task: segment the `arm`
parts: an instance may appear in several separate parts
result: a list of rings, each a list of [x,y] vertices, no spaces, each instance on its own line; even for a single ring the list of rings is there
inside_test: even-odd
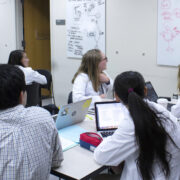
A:
[[[94,153],[94,157],[95,159],[99,164],[113,166],[117,166],[128,157],[134,153],[137,149],[137,147],[135,141],[135,137],[134,130],[132,122],[124,122],[128,120],[126,119],[125,119],[120,126],[113,135],[103,140],[103,142],[95,149]]]
[[[94,91],[92,91],[92,95],[88,95],[87,97],[86,92],[87,85],[89,81],[89,80],[88,76],[85,74],[79,74],[76,78],[73,85],[73,102],[75,102],[89,98],[92,98],[92,103],[90,104],[92,104],[97,101],[101,101],[101,97]]]
[[[103,72],[103,73],[107,78],[108,79],[110,80],[107,82],[103,82],[102,84],[104,92],[107,96],[108,93],[110,96],[110,93],[113,98],[113,83],[114,83],[112,79],[110,77],[106,72]]]
[[[47,84],[47,80],[45,76],[43,75],[42,75],[36,71],[35,71],[31,69],[30,76],[30,77],[32,80],[32,82],[36,82],[40,84]]]
[[[54,132],[55,130],[54,134],[53,149],[52,165],[51,166],[52,168],[56,168],[60,166],[63,160],[63,155],[62,148],[59,136],[57,131],[55,128]]]
[[[180,100],[179,98],[177,104],[172,106],[171,108],[171,112],[175,117],[180,118]]]

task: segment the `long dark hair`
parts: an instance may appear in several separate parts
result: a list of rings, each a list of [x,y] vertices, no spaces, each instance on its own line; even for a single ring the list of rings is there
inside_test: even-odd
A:
[[[21,61],[23,57],[23,54],[26,52],[22,50],[15,50],[11,52],[9,56],[8,63],[8,64],[15,65],[19,65],[24,67],[24,66]]]
[[[127,71],[117,76],[114,83],[114,89],[116,94],[124,104],[128,107],[129,111],[134,123],[135,131],[136,141],[139,147],[139,155],[137,159],[137,166],[140,171],[143,180],[150,180],[154,178],[153,169],[153,165],[156,159],[157,160],[162,171],[167,178],[170,174],[170,170],[169,163],[171,157],[170,153],[166,151],[166,146],[168,138],[173,141],[169,135],[166,131],[163,126],[163,121],[167,119],[163,118],[159,118],[154,110],[151,109],[148,105],[143,99],[145,96],[145,81],[140,73],[131,71]]]

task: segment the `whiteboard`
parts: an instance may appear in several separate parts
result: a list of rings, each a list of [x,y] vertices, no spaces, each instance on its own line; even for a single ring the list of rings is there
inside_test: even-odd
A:
[[[176,66],[180,64],[180,0],[158,0],[158,41],[157,60],[157,64],[162,65],[167,65]]]
[[[104,54],[105,52],[105,0],[67,0],[67,16],[66,20],[67,24],[66,34],[67,42],[67,56],[70,57],[77,58],[81,58],[83,54],[87,52],[88,50],[96,48],[96,49],[100,49]]]

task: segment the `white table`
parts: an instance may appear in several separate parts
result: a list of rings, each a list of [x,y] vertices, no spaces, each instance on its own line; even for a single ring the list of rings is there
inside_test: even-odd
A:
[[[62,163],[61,167],[51,170],[51,174],[52,174],[61,178],[68,179],[75,179],[82,180],[87,179],[98,174],[102,171],[107,168],[107,167],[100,165],[96,163],[93,157],[93,152],[90,151],[83,148],[78,145],[64,152],[64,160]],[[87,118],[81,123],[79,123],[80,126],[88,131],[95,132],[96,132],[95,123],[95,121],[88,118]],[[92,115],[89,116],[93,117]]]

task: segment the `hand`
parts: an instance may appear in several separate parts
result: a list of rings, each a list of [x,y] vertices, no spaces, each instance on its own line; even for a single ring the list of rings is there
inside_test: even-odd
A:
[[[101,94],[100,96],[101,98],[105,98],[106,97],[105,94]]]
[[[107,83],[111,80],[105,75],[107,74],[101,73],[99,75],[99,81],[102,83]]]

